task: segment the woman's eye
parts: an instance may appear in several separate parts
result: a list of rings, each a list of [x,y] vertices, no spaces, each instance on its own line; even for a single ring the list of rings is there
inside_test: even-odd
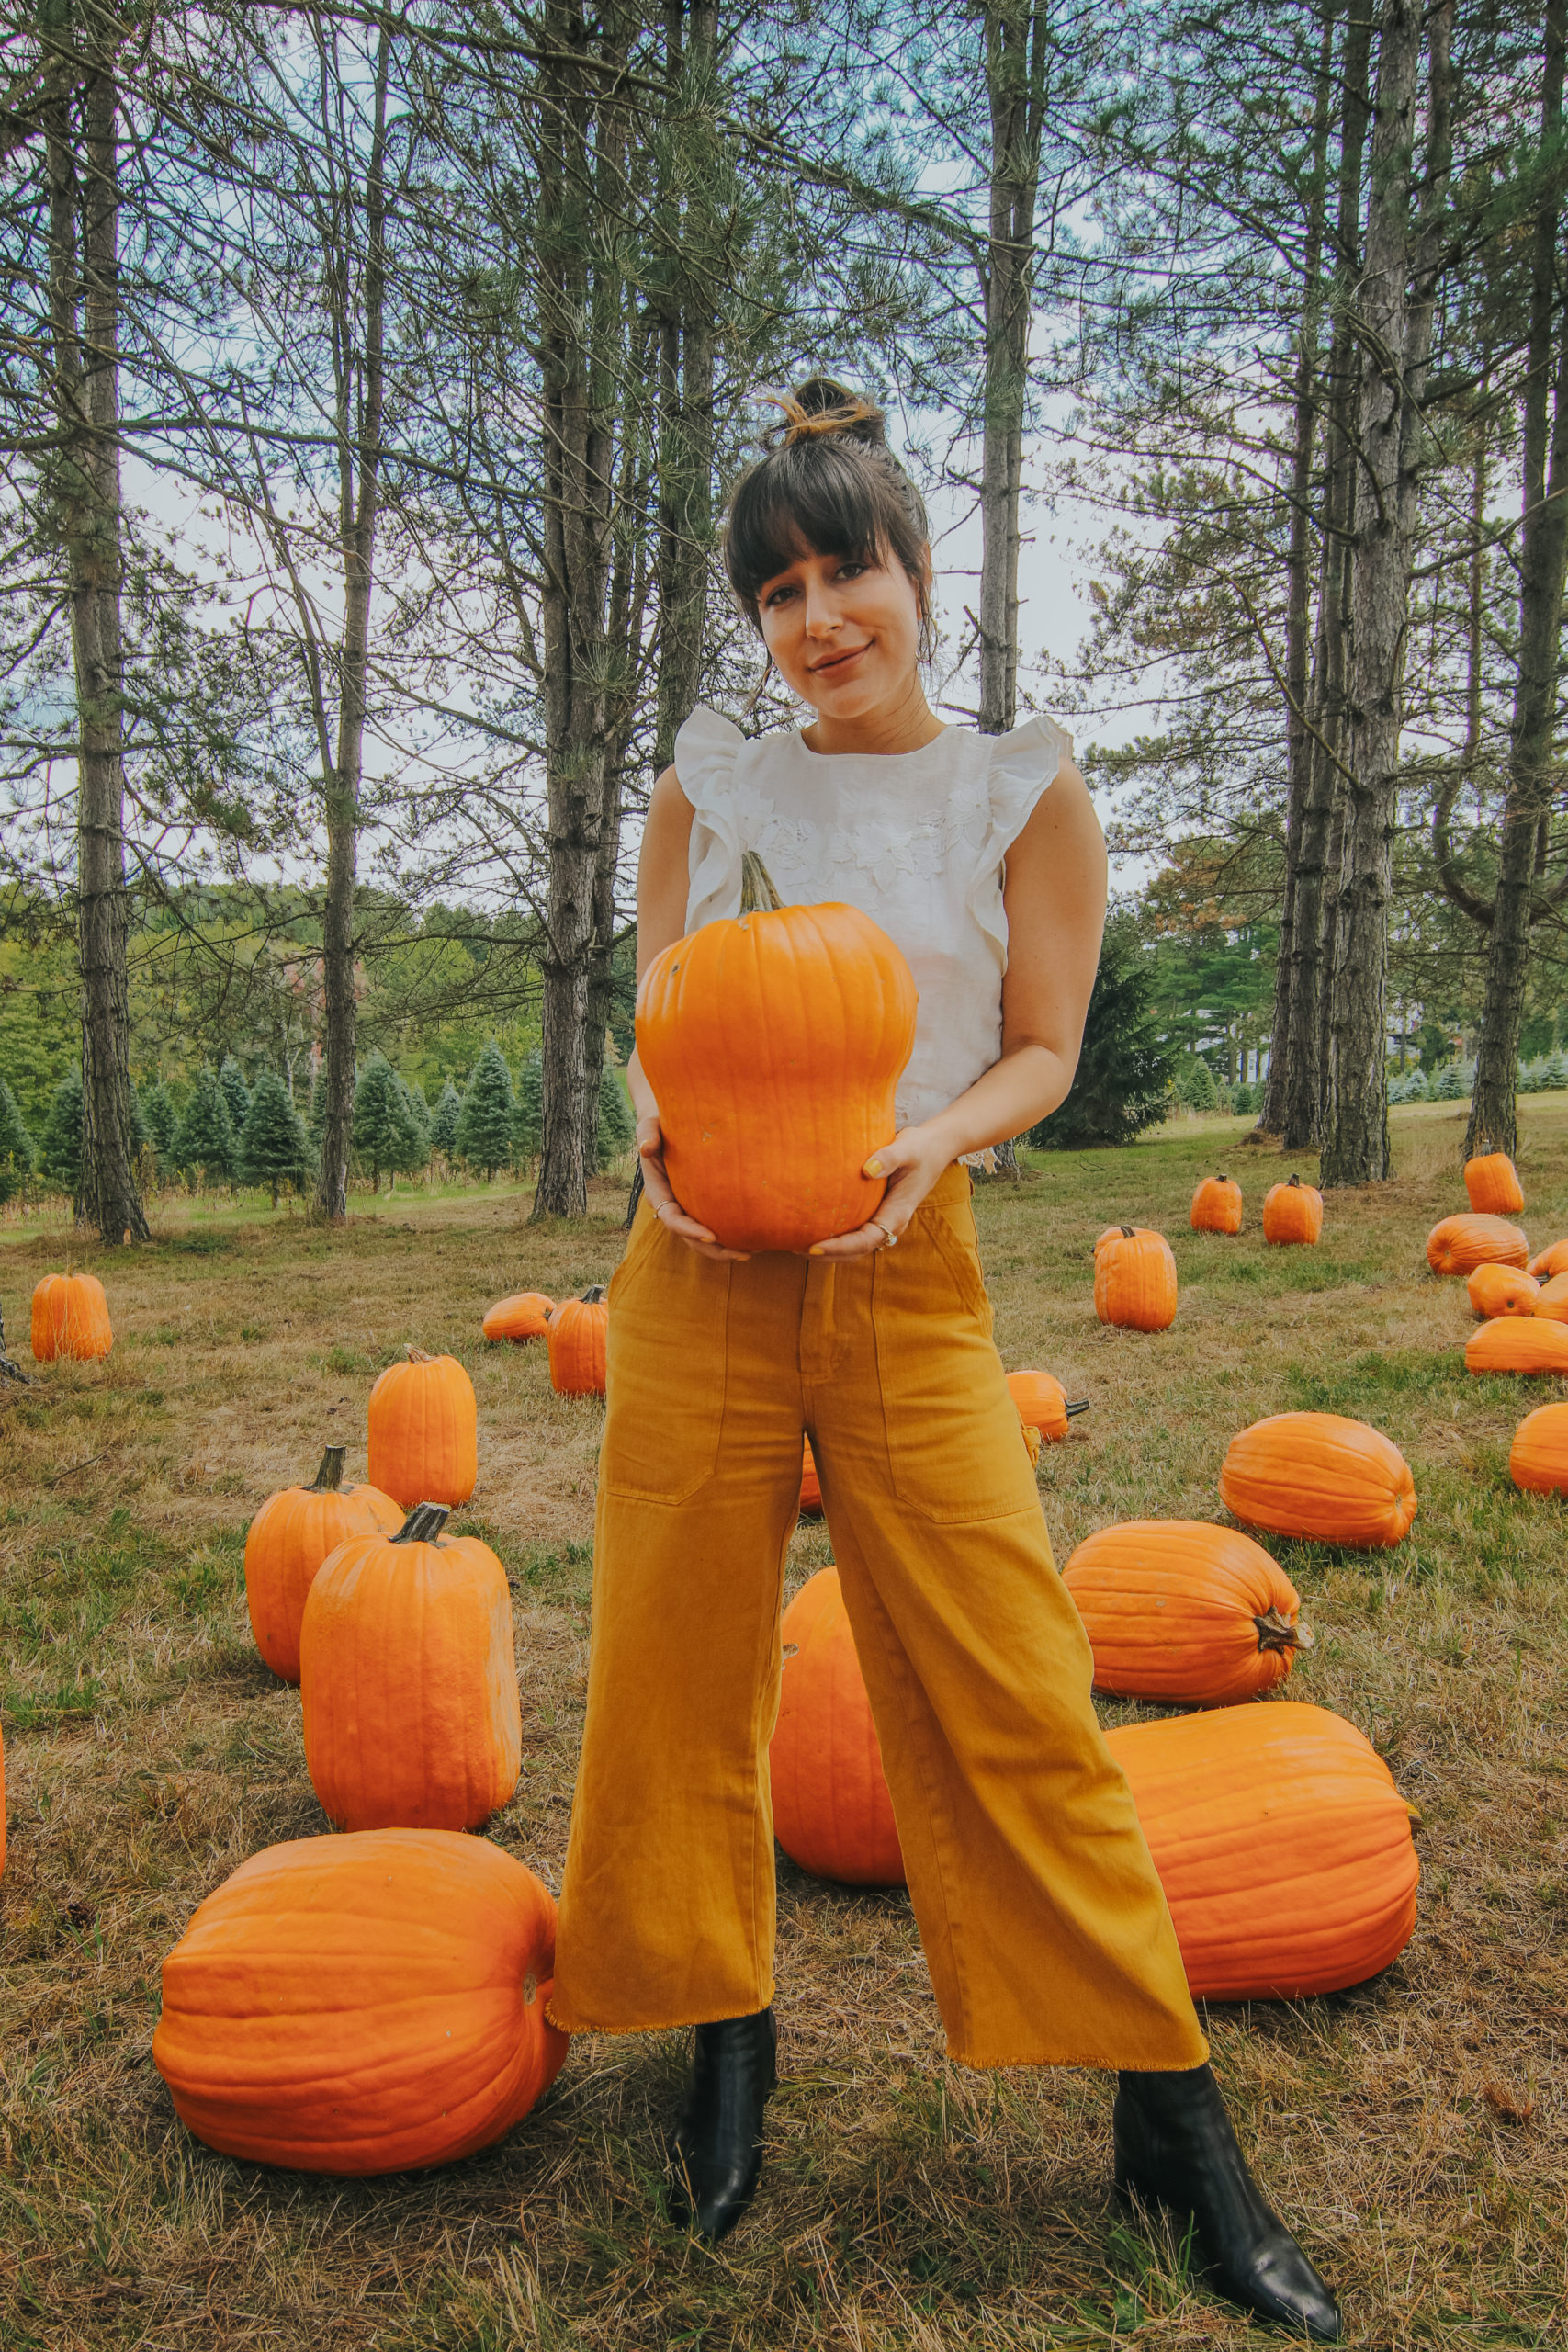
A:
[[[790,587],[780,587],[769,593],[765,601],[771,609],[787,599],[794,592]]]
[[[862,576],[868,567],[863,563],[852,560],[840,566],[840,577],[852,580]]]

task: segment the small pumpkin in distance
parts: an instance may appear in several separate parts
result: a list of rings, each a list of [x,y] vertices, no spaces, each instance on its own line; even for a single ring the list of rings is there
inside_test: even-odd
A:
[[[1528,1376],[1568,1376],[1568,1325],[1539,1315],[1497,1317],[1482,1324],[1467,1341],[1464,1353],[1467,1371],[1479,1375],[1506,1374]]]
[[[1466,1162],[1462,1175],[1472,1211],[1509,1217],[1522,1211],[1525,1204],[1517,1172],[1511,1157],[1500,1151],[1474,1157]]]
[[[778,1719],[770,1751],[774,1831],[786,1855],[812,1874],[852,1884],[888,1885],[904,1883],[903,1860],[873,1716],[836,1568],[824,1568],[810,1577],[784,1613],[780,1634],[785,1649]]]
[[[1175,1321],[1178,1301],[1177,1272],[1173,1254],[1163,1236],[1154,1230],[1125,1226],[1107,1229],[1095,1247],[1094,1305],[1101,1323],[1149,1332],[1166,1329]]]
[[[556,1306],[548,1320],[547,1333],[551,1385],[558,1393],[569,1396],[604,1395],[606,1386],[608,1316],[605,1286],[594,1285]]]
[[[1551,1276],[1536,1289],[1532,1309],[1535,1316],[1547,1320],[1568,1322],[1568,1273]]]
[[[351,1536],[397,1531],[404,1516],[398,1503],[369,1483],[344,1486],[344,1448],[328,1446],[312,1483],[282,1489],[267,1498],[253,1519],[246,1538],[243,1566],[248,1612],[257,1649],[272,1672],[294,1685],[300,1678],[299,1642],[304,1606],[311,1585],[326,1558]]]
[[[106,1295],[101,1281],[88,1272],[69,1272],[43,1276],[32,1293],[30,1328],[31,1352],[39,1363],[62,1359],[88,1362],[104,1360],[113,1348],[113,1335]]]
[[[1240,1231],[1243,1219],[1243,1199],[1240,1186],[1227,1174],[1203,1178],[1194,1191],[1190,1207],[1190,1226],[1195,1230],[1214,1232],[1232,1237]]]
[[[1529,1261],[1528,1272],[1538,1280],[1546,1280],[1561,1272],[1568,1272],[1568,1238],[1552,1243]]]
[[[1467,1293],[1473,1310],[1482,1320],[1506,1315],[1535,1314],[1541,1289],[1533,1277],[1520,1269],[1487,1261],[1476,1267],[1467,1278]]]
[[[498,1301],[486,1311],[481,1330],[486,1341],[521,1343],[547,1335],[547,1320],[555,1303],[543,1293],[522,1292]]]
[[[1134,1521],[1103,1528],[1076,1547],[1062,1576],[1084,1622],[1094,1657],[1094,1688],[1106,1693],[1201,1705],[1228,1704],[1259,1696],[1289,1677],[1297,1649],[1311,1645],[1311,1635],[1299,1623],[1300,1600],[1293,1584],[1265,1549],[1236,1530],[1189,1521]]]
[[[1328,1413],[1300,1411],[1267,1417],[1237,1434],[1228,1447],[1219,1481],[1222,1499],[1238,1521],[1269,1532],[1359,1548],[1393,1546],[1404,1539],[1418,1508],[1412,1474],[1402,1454],[1388,1438],[1363,1421]],[[1506,1329],[1529,1328],[1516,1317]],[[1505,1327],[1486,1324],[1482,1332]]]
[[[1525,1233],[1498,1216],[1461,1212],[1438,1222],[1429,1233],[1427,1244],[1427,1262],[1438,1276],[1467,1275],[1483,1261],[1525,1268],[1529,1253]]]
[[[1059,1442],[1066,1439],[1071,1420],[1088,1412],[1090,1405],[1088,1397],[1069,1401],[1061,1384],[1052,1375],[1031,1368],[1007,1374],[1006,1384],[1024,1426],[1036,1431],[1044,1442]]]
[[[362,2177],[433,2167],[490,2146],[526,2115],[560,2069],[569,2039],[546,2018],[554,1979],[555,1905],[547,1888],[523,1863],[489,1840],[440,1832],[391,1829],[290,1840],[252,1856],[198,1906],[162,1970],[163,2004],[152,2054],[187,2130],[222,2154],[302,2171]]]
[[[1320,1238],[1324,1209],[1322,1194],[1315,1187],[1302,1184],[1298,1174],[1293,1173],[1288,1181],[1270,1187],[1265,1197],[1262,1224],[1265,1242],[1276,1246],[1316,1244]]]
[[[388,1366],[374,1384],[368,1404],[368,1463],[371,1482],[407,1510],[424,1500],[454,1507],[470,1498],[477,1480],[477,1402],[471,1381],[460,1363],[450,1355],[433,1355],[411,1344],[403,1360]]]
[[[1555,1402],[1538,1408],[1522,1419],[1514,1434],[1509,1459],[1510,1475],[1515,1484],[1525,1491],[1568,1493],[1568,1403]]]

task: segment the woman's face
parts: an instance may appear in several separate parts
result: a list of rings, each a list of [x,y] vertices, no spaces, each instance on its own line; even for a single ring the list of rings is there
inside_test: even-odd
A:
[[[757,599],[761,633],[777,669],[793,691],[825,718],[857,720],[902,703],[917,686],[921,604],[915,585],[900,562],[862,562],[838,556],[807,553],[763,585]]]

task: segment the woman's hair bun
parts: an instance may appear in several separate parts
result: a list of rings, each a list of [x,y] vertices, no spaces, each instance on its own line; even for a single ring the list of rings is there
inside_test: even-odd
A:
[[[876,404],[829,377],[816,375],[788,391],[767,394],[783,412],[782,421],[764,436],[771,447],[781,447],[835,435],[849,438],[874,447],[886,447],[883,412]]]

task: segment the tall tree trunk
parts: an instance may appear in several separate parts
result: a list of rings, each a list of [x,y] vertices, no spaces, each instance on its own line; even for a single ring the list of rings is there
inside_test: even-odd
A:
[[[981,500],[982,549],[979,604],[980,679],[978,727],[984,734],[1002,733],[1015,723],[1020,647],[1018,580],[1022,439],[1026,393],[1035,223],[1044,104],[1047,17],[1045,0],[994,0],[985,10],[986,67],[991,130],[988,230],[986,262],[986,337]]]
[[[82,1033],[83,1143],[75,1206],[77,1222],[109,1241],[147,1238],[148,1229],[136,1182],[131,1128],[128,963],[130,916],[125,874],[121,497],[118,439],[118,88],[105,30],[95,28],[88,48],[73,56],[62,11],[44,22],[46,160],[50,204],[51,390],[58,439],[52,474],[65,559],[78,722],[77,884]],[[75,107],[81,107],[83,153],[78,160]]]
[[[1529,957],[1529,933],[1551,799],[1568,546],[1568,301],[1560,290],[1562,191],[1559,175],[1546,175],[1534,222],[1523,439],[1518,650],[1497,881],[1488,944],[1485,998],[1465,1154],[1517,1148],[1516,1079]],[[1562,139],[1567,0],[1547,0],[1540,151],[1549,155]]]
[[[1386,1063],[1388,930],[1413,540],[1416,526],[1417,440],[1431,334],[1438,229],[1446,198],[1450,143],[1449,43],[1454,0],[1443,0],[1431,17],[1426,179],[1419,232],[1412,235],[1414,123],[1422,41],[1421,0],[1385,0],[1382,14],[1361,322],[1360,476],[1353,550],[1353,633],[1344,847],[1337,908],[1322,1176],[1330,1186],[1381,1181],[1390,1176]]]
[[[659,399],[659,657],[653,764],[655,775],[671,762],[675,733],[698,700],[704,668],[708,565],[713,536],[713,406],[716,345],[715,283],[719,266],[713,208],[717,158],[714,116],[717,99],[717,11],[711,0],[666,0],[666,75],[675,100],[668,130],[669,179],[661,202],[669,287],[660,320]]]

